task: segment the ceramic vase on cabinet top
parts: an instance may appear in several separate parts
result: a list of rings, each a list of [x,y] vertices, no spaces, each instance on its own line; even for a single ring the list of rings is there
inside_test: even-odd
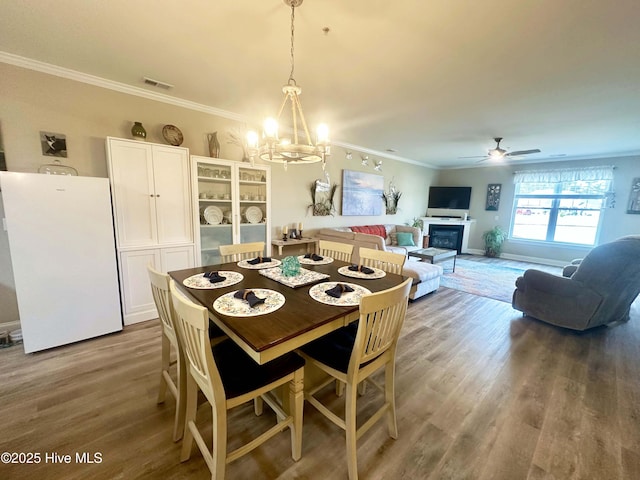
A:
[[[147,133],[141,122],[134,122],[134,124],[131,129],[131,134],[133,139],[138,140],[145,141]]]
[[[217,137],[217,132],[212,132],[214,133],[207,134],[208,144],[210,157],[215,158],[219,158],[220,152],[220,144]]]

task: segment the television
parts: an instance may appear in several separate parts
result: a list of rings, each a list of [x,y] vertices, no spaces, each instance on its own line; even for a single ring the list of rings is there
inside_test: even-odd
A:
[[[429,190],[428,208],[466,209],[469,209],[470,204],[471,190],[472,187],[450,187],[432,186]]]

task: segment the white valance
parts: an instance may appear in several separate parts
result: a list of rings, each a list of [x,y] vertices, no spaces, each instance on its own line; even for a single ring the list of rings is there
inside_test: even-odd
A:
[[[553,183],[577,181],[613,180],[613,174],[614,166],[596,166],[592,167],[574,168],[542,170],[535,170],[515,171],[514,183]]]

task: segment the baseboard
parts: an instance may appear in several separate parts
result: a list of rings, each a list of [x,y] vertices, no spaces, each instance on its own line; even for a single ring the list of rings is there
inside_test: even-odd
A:
[[[0,331],[8,331],[10,332],[17,329],[21,328],[21,326],[19,321],[12,321],[14,322],[10,322],[0,323]]]
[[[563,267],[567,265],[567,261],[562,261],[529,256],[509,254],[507,253],[502,253],[499,258],[538,264],[554,266]],[[476,249],[468,249],[467,253],[475,255],[479,255],[484,256],[484,251]]]

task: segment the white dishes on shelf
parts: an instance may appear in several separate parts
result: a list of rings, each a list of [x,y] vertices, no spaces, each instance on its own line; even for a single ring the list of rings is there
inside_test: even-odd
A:
[[[213,225],[217,225],[221,223],[224,216],[222,210],[216,206],[209,206],[204,209],[203,215],[207,223]]]
[[[260,223],[263,217],[263,215],[262,211],[259,207],[253,206],[251,206],[247,208],[245,212],[245,216],[248,222],[253,224]]]

